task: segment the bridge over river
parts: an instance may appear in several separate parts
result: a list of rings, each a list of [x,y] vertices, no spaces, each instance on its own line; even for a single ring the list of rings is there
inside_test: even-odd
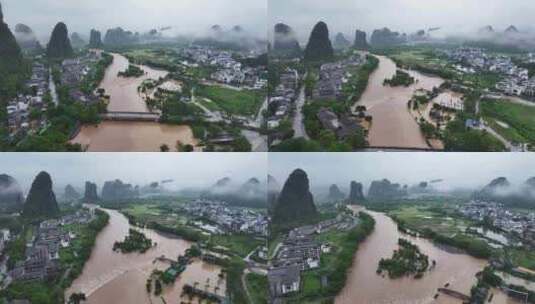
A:
[[[160,114],[156,113],[142,112],[128,112],[114,111],[112,112],[108,112],[100,115],[101,119],[105,120],[118,121],[147,121],[156,122],[160,120]]]

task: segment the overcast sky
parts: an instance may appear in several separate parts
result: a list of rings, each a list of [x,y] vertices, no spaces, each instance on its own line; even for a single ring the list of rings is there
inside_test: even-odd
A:
[[[166,26],[172,26],[174,32],[187,33],[204,33],[211,25],[218,24],[226,28],[230,28],[235,25],[241,25],[247,30],[265,36],[267,23],[267,0],[0,0],[6,21],[12,28],[18,23],[23,23],[29,25],[41,39],[49,36],[55,24],[60,21],[64,21],[71,32],[76,31],[89,36],[90,28],[96,28],[104,32],[109,28],[119,26],[134,31],[144,32],[154,28]]]
[[[327,185],[334,184],[347,188],[351,180],[364,183],[366,189],[372,181],[387,178],[392,182],[411,185],[424,181],[439,179],[445,180],[439,186],[444,189],[479,187],[488,183],[495,177],[506,176],[512,184],[521,184],[530,177],[535,176],[535,153],[419,153],[375,153],[269,153],[269,168],[270,172],[282,186],[290,173],[297,168],[301,168],[307,172],[312,187],[323,187]]]
[[[283,22],[293,27],[298,34],[301,41],[306,42],[309,34],[315,23],[322,20],[328,24],[331,34],[336,32],[351,33],[351,40],[357,28],[365,30],[369,33],[375,29],[385,27],[402,32],[412,33],[420,29],[435,27],[443,27],[443,32],[455,32],[468,33],[490,24],[497,30],[503,30],[513,23],[520,29],[530,29],[533,22],[533,14],[535,10],[535,1],[525,0],[269,0],[269,21],[270,27],[279,22]]]
[[[120,179],[124,182],[142,186],[154,181],[173,179],[173,183],[167,185],[176,189],[213,185],[218,179],[229,176],[236,182],[242,183],[252,177],[257,177],[262,181],[266,179],[267,165],[267,154],[263,153],[0,153],[1,173],[12,175],[27,192],[35,176],[41,171],[47,171],[51,175],[56,189],[63,189],[68,183],[76,187],[82,187],[86,181],[97,182],[99,189],[106,180]]]

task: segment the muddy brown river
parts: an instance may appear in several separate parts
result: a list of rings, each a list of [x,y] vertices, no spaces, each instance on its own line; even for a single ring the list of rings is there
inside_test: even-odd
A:
[[[127,58],[118,54],[112,54],[114,58],[113,63],[107,69],[104,77],[100,85],[100,87],[105,89],[106,94],[110,95],[110,102],[108,106],[108,111],[145,112],[150,112],[138,91],[138,87],[147,79],[152,79],[156,80],[167,76],[168,72],[166,71],[154,69],[143,65],[138,66],[145,71],[145,75],[137,78],[131,77],[128,78],[116,76],[119,72],[124,71],[128,68],[129,62]]]
[[[199,142],[194,137],[190,127],[183,125],[168,125],[155,122],[138,122],[104,121],[98,125],[84,125],[79,133],[71,142],[81,144],[84,149],[89,152],[120,152],[124,151],[133,152],[149,152],[160,151],[161,144],[166,144],[170,149],[170,151],[176,151],[176,146],[178,141],[184,144],[191,144],[195,147]],[[197,152],[200,149],[195,148]]]
[[[92,152],[158,152],[162,144],[166,144],[171,151],[175,151],[178,140],[183,144],[189,144],[196,146],[199,142],[194,138],[191,128],[186,125],[166,125],[148,121],[104,121],[97,126],[93,125],[83,125],[78,133],[70,142],[81,144],[84,150]],[[106,90],[106,94],[110,95],[110,102],[108,106],[108,111],[131,112],[150,112],[138,91],[138,87],[145,79],[158,79],[167,75],[167,71],[158,70],[145,66],[140,67],[145,71],[145,75],[137,78],[125,78],[117,76],[118,72],[123,71],[128,67],[128,59],[120,54],[113,54],[114,61],[107,69],[103,80],[100,86]]]
[[[396,72],[396,65],[392,60],[384,56],[376,56],[379,60],[379,66],[370,76],[368,85],[360,100],[355,105],[364,105],[373,118],[373,122],[368,136],[370,146],[375,147],[421,148],[425,149],[429,148],[423,136],[420,131],[418,124],[408,110],[407,103],[412,97],[415,91],[419,89],[423,89],[430,90],[434,87],[439,86],[445,81],[438,77],[432,77],[424,75],[414,71],[409,72],[418,82],[408,87],[397,87],[383,86],[383,81],[387,78],[391,78]]]
[[[77,278],[66,292],[66,299],[73,292],[84,292],[89,300],[83,303],[98,304],[143,304],[178,303],[189,300],[185,297],[181,298],[182,287],[186,283],[193,285],[197,282],[197,287],[223,296],[226,291],[225,280],[218,277],[221,270],[218,266],[211,265],[198,261],[193,262],[177,279],[175,283],[164,288],[161,297],[147,294],[145,285],[146,281],[154,269],[164,270],[170,265],[163,262],[155,262],[156,258],[163,256],[175,260],[190,247],[191,243],[174,237],[165,235],[149,229],[142,230],[146,236],[152,239],[158,245],[143,254],[137,253],[124,254],[117,252],[113,252],[112,248],[115,241],[123,240],[128,233],[130,226],[126,217],[117,211],[104,209],[110,216],[110,222],[99,234],[89,260],[84,266],[82,274]]]
[[[335,302],[339,304],[358,304],[362,303],[393,304],[419,304],[428,303],[461,304],[462,301],[441,293],[436,300],[432,297],[437,293],[437,288],[442,287],[448,282],[450,289],[469,295],[471,287],[476,281],[475,274],[485,267],[487,261],[471,257],[465,254],[449,252],[438,247],[426,239],[407,236],[398,232],[397,226],[393,220],[384,214],[370,211],[365,211],[375,218],[376,223],[374,232],[360,245],[354,257],[353,265],[348,274],[346,285],[342,291],[337,297]],[[408,239],[419,247],[422,252],[429,256],[430,261],[434,260],[438,263],[435,268],[428,272],[420,279],[408,278],[392,279],[375,274],[380,258],[390,258],[397,247],[397,242],[400,237]],[[354,210],[363,210],[356,206]]]

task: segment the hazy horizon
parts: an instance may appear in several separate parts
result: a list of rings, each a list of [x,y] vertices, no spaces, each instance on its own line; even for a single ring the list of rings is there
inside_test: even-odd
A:
[[[521,0],[437,0],[431,1],[409,0],[377,0],[373,1],[355,0],[333,0],[329,1],[315,0],[269,0],[268,15],[271,36],[274,24],[282,22],[292,27],[296,33],[301,43],[306,43],[311,30],[316,23],[320,21],[327,22],[332,37],[339,32],[345,33],[347,38],[352,42],[356,28],[368,32],[368,39],[373,30],[386,27],[394,31],[404,32],[410,34],[422,29],[426,29],[438,27],[443,28],[436,34],[440,35],[459,34],[470,34],[485,26],[490,25],[497,31],[504,31],[509,25],[514,25],[521,31],[532,30],[532,13],[535,9],[535,3]]]
[[[57,0],[0,0],[4,14],[5,21],[13,31],[16,24],[22,23],[31,27],[42,42],[46,43],[55,25],[59,22],[65,22],[70,33],[77,32],[85,37],[89,37],[89,31],[93,28],[100,30],[103,36],[108,29],[120,26],[126,30],[143,33],[155,28],[170,27],[169,34],[196,34],[201,35],[207,32],[211,26],[216,24],[220,25],[225,29],[230,29],[235,25],[241,25],[246,32],[256,36],[260,35],[265,36],[267,23],[266,17],[267,7],[266,1],[234,0],[154,0],[150,1],[138,0],[125,0],[107,1],[103,0],[81,1]]]
[[[514,185],[518,185],[535,175],[529,168],[535,167],[535,156],[530,153],[438,153],[416,152],[394,153],[363,152],[359,153],[297,153],[271,153],[269,157],[269,174],[275,177],[281,187],[291,172],[298,168],[306,171],[313,191],[320,189],[332,184],[336,184],[340,187],[347,189],[351,180],[363,183],[366,190],[372,181],[385,178],[395,183],[414,185],[422,181],[444,180],[440,183],[434,184],[437,189],[450,190],[462,188],[467,189],[476,189],[487,184],[493,179],[501,176],[506,177]]]
[[[197,153],[1,153],[0,160],[2,167],[0,174],[7,174],[15,178],[26,193],[29,189],[36,175],[41,171],[46,171],[51,175],[55,189],[62,190],[68,183],[78,188],[83,187],[86,181],[96,182],[100,190],[105,181],[120,179],[126,183],[143,186],[153,182],[171,179],[175,182],[166,184],[167,188],[174,190],[193,187],[201,187],[213,185],[218,179],[229,176],[234,182],[242,183],[253,177],[257,178],[261,181],[265,181],[267,169],[267,153],[211,153],[207,154]]]

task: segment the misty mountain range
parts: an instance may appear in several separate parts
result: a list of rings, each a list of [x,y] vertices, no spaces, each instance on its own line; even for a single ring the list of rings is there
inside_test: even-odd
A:
[[[63,189],[55,189],[54,192],[59,194],[58,201],[64,203],[83,202],[87,203],[114,202],[124,202],[130,199],[146,198],[155,196],[203,198],[215,200],[224,200],[230,205],[248,207],[266,208],[267,181],[262,181],[256,178],[252,178],[242,183],[232,180],[228,176],[217,181],[211,186],[199,188],[184,188],[178,191],[166,189],[166,184],[173,181],[165,180],[151,183],[144,186],[139,186],[126,183],[119,179],[107,181],[100,188],[96,183],[86,182],[85,187],[77,187],[69,184]],[[15,212],[22,209],[26,195],[15,178],[3,173],[0,177],[0,210],[7,212]]]
[[[49,41],[48,49],[53,48],[52,54],[64,52],[70,53],[69,47],[71,46],[78,48],[87,46],[96,47],[107,46],[112,47],[128,45],[154,43],[169,43],[184,42],[216,47],[222,47],[237,50],[251,50],[251,49],[263,51],[267,50],[267,39],[257,36],[240,25],[236,25],[229,29],[226,29],[219,25],[213,25],[204,31],[200,31],[196,34],[171,34],[172,26],[155,27],[144,32],[137,32],[131,31],[120,26],[108,29],[104,32],[92,29],[86,33],[76,32],[72,32],[69,37],[69,25],[62,22],[58,22],[49,37],[45,37],[45,41]],[[19,22],[15,27],[14,35],[19,46],[23,49],[30,52],[42,50],[42,45],[47,45],[46,43],[41,43],[34,31],[30,26]]]
[[[107,29],[104,33],[94,29],[86,34],[82,33],[74,32],[70,35],[69,39],[73,47],[79,48],[87,46],[94,47],[98,47],[107,46],[111,47],[140,44],[157,43],[166,43],[187,42],[202,45],[240,50],[258,49],[262,50],[267,48],[267,42],[260,37],[256,37],[238,25],[229,30],[225,30],[216,24],[202,34],[192,35],[179,35],[169,34],[170,27],[155,28],[141,33],[132,31],[119,27]],[[15,28],[14,34],[18,43],[22,49],[30,51],[39,50],[42,48],[42,44],[38,39],[33,30],[28,26],[24,24],[17,24]]]
[[[423,42],[436,43],[448,42],[463,43],[481,43],[494,44],[518,48],[531,49],[535,49],[535,31],[527,29],[519,29],[516,25],[511,25],[506,28],[499,30],[490,25],[486,25],[468,32],[445,32],[445,30],[439,27],[432,27],[426,28],[410,33],[399,32],[386,27],[376,29],[370,32],[369,41],[367,38],[367,33],[357,28],[354,36],[341,32],[337,32],[330,35],[328,40],[319,44],[322,47],[332,43],[335,49],[342,49],[353,46],[359,49],[367,49],[370,45],[376,47],[383,47],[409,43],[419,43]],[[306,45],[303,41],[299,41],[298,37],[292,27],[283,23],[279,23],[274,26],[273,35],[272,51],[275,55],[284,56],[298,56],[302,51],[300,47]],[[309,41],[313,41],[318,40],[315,37],[318,25],[329,27],[329,25],[319,21],[311,31]],[[322,31],[328,32],[327,28]],[[354,38],[352,41],[349,37]]]

